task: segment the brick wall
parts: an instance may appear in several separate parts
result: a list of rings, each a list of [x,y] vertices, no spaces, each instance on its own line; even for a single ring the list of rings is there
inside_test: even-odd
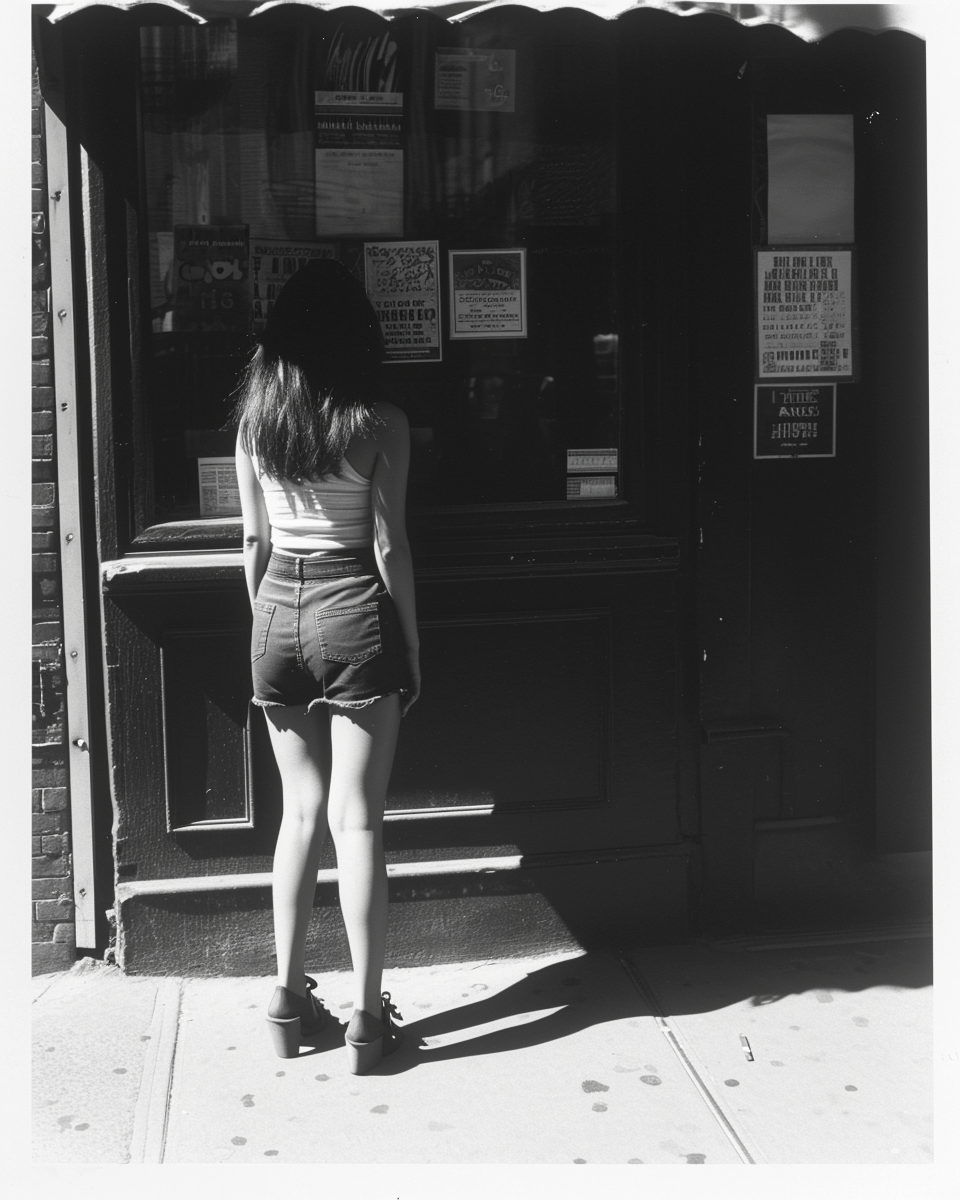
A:
[[[56,451],[51,318],[49,307],[49,252],[41,100],[34,66],[32,106],[32,210],[33,239],[32,324],[32,521],[33,643],[32,914],[33,974],[69,968],[75,960],[75,939],[63,671],[62,592],[58,546]]]

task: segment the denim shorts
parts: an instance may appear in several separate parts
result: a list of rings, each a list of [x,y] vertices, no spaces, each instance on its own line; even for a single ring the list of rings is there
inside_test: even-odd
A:
[[[385,696],[410,690],[404,638],[394,603],[384,585],[372,548],[342,553],[300,557],[272,553],[254,603],[251,651],[254,703],[263,707],[326,704],[348,708],[362,708]]]

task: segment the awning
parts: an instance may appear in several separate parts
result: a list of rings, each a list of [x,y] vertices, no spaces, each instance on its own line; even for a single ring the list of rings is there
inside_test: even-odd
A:
[[[685,17],[708,13],[726,16],[746,26],[777,24],[808,42],[815,42],[840,29],[854,29],[877,33],[894,29],[925,37],[936,18],[929,4],[768,4],[690,3],[674,0],[510,0],[525,7],[543,11],[565,8],[581,8],[608,20],[636,8],[656,9]],[[456,22],[504,4],[507,0],[491,0],[487,3],[455,3],[424,0],[217,0],[72,0],[49,6],[48,21],[55,23],[97,5],[132,11],[145,4],[170,8],[197,22],[239,17],[254,17],[286,3],[329,11],[342,7],[366,8],[388,19],[407,9],[429,9]]]

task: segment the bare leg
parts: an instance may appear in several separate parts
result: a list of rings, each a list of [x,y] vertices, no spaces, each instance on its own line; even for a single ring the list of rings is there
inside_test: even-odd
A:
[[[340,901],[349,943],[354,972],[355,1006],[379,1018],[382,973],[385,954],[387,925],[387,882],[382,833],[384,806],[400,721],[399,696],[390,695],[363,709],[334,709],[331,713],[331,740],[333,760],[328,816],[337,855]]]
[[[301,997],[305,996],[304,965],[306,936],[313,907],[320,854],[326,834],[326,811],[330,785],[330,731],[325,706],[317,705],[309,714],[303,706],[265,708],[273,749],[281,776],[283,791],[283,816],[275,851],[273,871],[273,903],[278,982]]]

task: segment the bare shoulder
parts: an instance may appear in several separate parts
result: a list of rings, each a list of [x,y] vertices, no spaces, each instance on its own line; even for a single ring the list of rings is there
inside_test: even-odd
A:
[[[408,419],[400,408],[388,402],[383,402],[376,405],[374,411],[383,423],[377,426],[375,434],[375,443],[378,450],[388,463],[395,464],[404,461],[409,451],[410,436]]]
[[[403,437],[409,435],[409,422],[404,412],[394,404],[385,401],[374,404],[374,411],[383,423],[379,432],[389,438]]]

